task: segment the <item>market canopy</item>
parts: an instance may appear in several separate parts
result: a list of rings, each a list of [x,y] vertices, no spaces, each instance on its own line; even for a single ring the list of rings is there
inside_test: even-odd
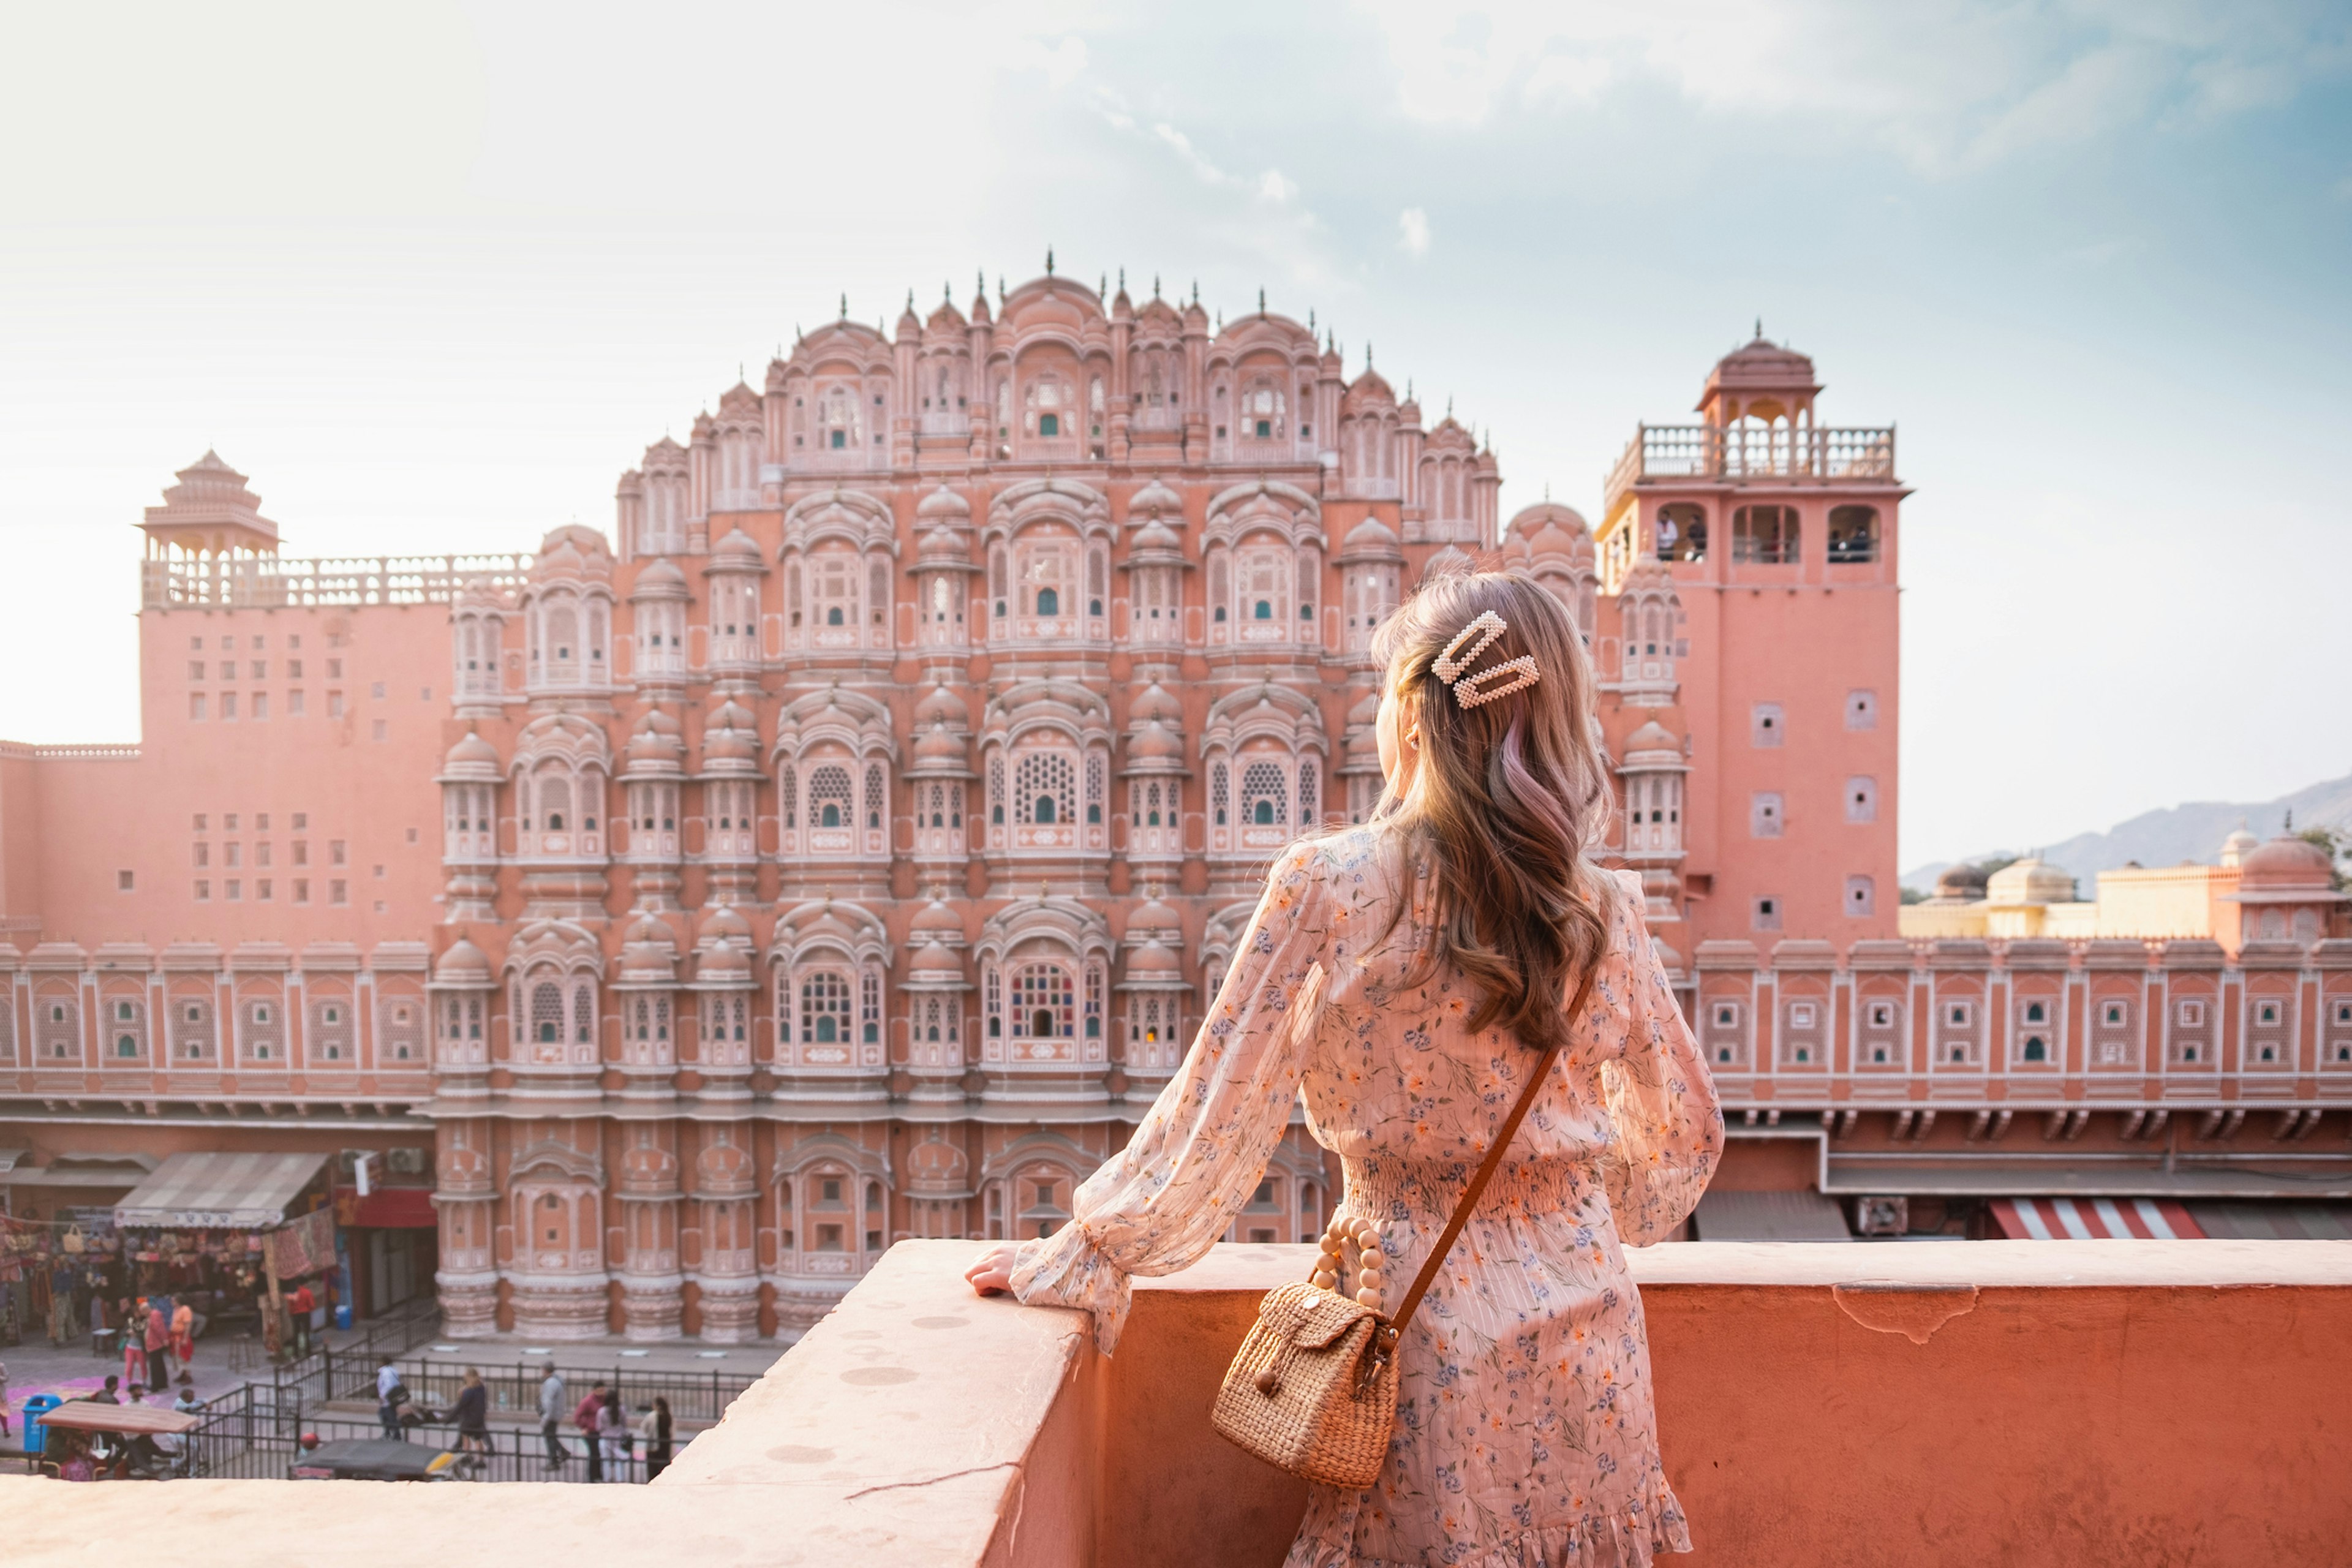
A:
[[[130,1434],[178,1434],[192,1430],[201,1423],[196,1415],[170,1409],[136,1405],[110,1405],[84,1398],[66,1402],[37,1416],[46,1426]]]
[[[324,1153],[185,1152],[173,1154],[115,1206],[115,1223],[119,1227],[257,1228],[283,1223],[288,1207],[320,1173],[331,1156]]]

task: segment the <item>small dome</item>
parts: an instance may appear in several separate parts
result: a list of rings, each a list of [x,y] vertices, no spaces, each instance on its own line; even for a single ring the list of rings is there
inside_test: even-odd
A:
[[[461,937],[440,955],[435,968],[435,980],[445,984],[488,986],[491,983],[491,968],[486,953],[468,939]]]
[[[964,933],[962,916],[941,897],[942,889],[934,889],[929,901],[914,916],[909,926],[910,936],[922,935],[936,941],[942,937],[954,941],[961,941]]]
[[[752,973],[751,960],[747,948],[730,942],[715,945],[703,954],[697,966],[696,976],[702,983],[750,983]]]
[[[1348,551],[1382,550],[1394,549],[1400,544],[1397,534],[1375,518],[1368,517],[1349,531],[1343,543]]]
[[[1625,744],[1625,755],[1629,757],[1638,752],[1670,752],[1679,755],[1681,752],[1681,740],[1654,720],[1643,724],[1628,739]]]
[[[1988,878],[1982,868],[1970,864],[1963,863],[1947,868],[1937,879],[1935,897],[1937,902],[1969,903],[1982,901],[1987,896]]]
[[[711,549],[709,570],[762,570],[763,564],[759,545],[740,528],[733,529]]]
[[[961,765],[967,758],[966,744],[961,736],[943,724],[935,724],[919,733],[913,747],[913,754],[917,763]]]
[[[1178,956],[1154,935],[1130,952],[1126,959],[1126,973],[1129,979],[1181,977],[1181,966]]]
[[[1129,744],[1129,755],[1131,762],[1181,760],[1183,749],[1181,742],[1166,724],[1155,720],[1144,727]]]
[[[2325,850],[2311,841],[2290,836],[2276,837],[2244,856],[2241,863],[2241,889],[2288,889],[2308,888],[2324,892],[2332,889],[2332,862]]]
[[[705,911],[697,929],[697,946],[723,942],[739,942],[748,950],[751,941],[751,929],[745,919],[730,906],[719,905]]]
[[[2075,894],[2075,880],[2068,873],[2034,857],[2027,857],[1992,874],[1988,882],[1988,895],[1992,903],[2003,905],[2035,905],[2074,901]]]
[[[1376,689],[1368,689],[1348,711],[1347,724],[1370,726],[1376,723],[1381,703],[1380,692]]]
[[[1179,913],[1158,896],[1157,889],[1148,893],[1146,901],[1133,910],[1129,915],[1125,929],[1127,941],[1134,942],[1149,933],[1158,933],[1164,942],[1181,942],[1181,922]]]
[[[925,944],[916,951],[910,964],[910,976],[929,980],[949,979],[961,979],[962,975],[962,963],[952,950],[942,943],[932,942]]]
[[[967,531],[959,526],[933,526],[922,531],[918,547],[918,563],[958,566],[970,562],[970,544]]]
[[[639,572],[631,591],[631,600],[645,598],[683,598],[688,596],[688,585],[684,574],[675,563],[665,557],[652,562]]]
[[[674,980],[677,952],[676,941],[667,925],[650,914],[645,914],[633,922],[625,934],[620,974],[624,980],[645,982]]]
[[[1176,727],[1181,724],[1182,710],[1181,702],[1160,683],[1154,681],[1133,698],[1129,712],[1130,722],[1143,724],[1155,721]]]
[[[2225,839],[2221,850],[2220,864],[2224,868],[2239,867],[2245,857],[2258,848],[2261,842],[2242,825]]]
[[[445,757],[445,772],[451,773],[478,773],[487,768],[488,777],[498,777],[501,771],[501,758],[496,747],[475,731],[470,731],[454,744]]]
[[[970,520],[971,510],[969,500],[942,482],[921,499],[916,510],[916,518],[926,522],[950,521],[961,522]]]
[[[940,683],[918,703],[913,717],[918,729],[939,723],[960,729],[968,727],[970,720],[969,710],[963,700],[944,683]]]
[[[1570,534],[1590,532],[1589,523],[1575,509],[1559,503],[1545,500],[1523,509],[1513,516],[1506,530],[1507,537],[1523,537],[1532,540],[1538,531],[1557,528]]]
[[[1129,499],[1127,510],[1129,521],[1158,518],[1164,514],[1171,516],[1181,524],[1182,518],[1182,499],[1181,494],[1160,479],[1156,477]]]
[[[1181,537],[1165,523],[1155,518],[1148,521],[1136,533],[1131,542],[1131,552],[1146,554],[1158,553],[1181,555]]]

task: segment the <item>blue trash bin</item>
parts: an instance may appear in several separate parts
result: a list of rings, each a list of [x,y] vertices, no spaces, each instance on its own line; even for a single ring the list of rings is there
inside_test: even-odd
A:
[[[348,1303],[340,1303],[335,1307],[333,1316],[334,1325],[337,1330],[348,1331],[353,1327],[353,1314],[352,1306]]]
[[[23,1448],[27,1455],[37,1455],[44,1451],[46,1431],[39,1417],[65,1402],[56,1395],[44,1394],[30,1396],[24,1400],[21,1406]]]

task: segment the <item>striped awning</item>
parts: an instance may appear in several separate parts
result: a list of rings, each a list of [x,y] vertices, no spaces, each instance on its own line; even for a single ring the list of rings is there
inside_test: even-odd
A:
[[[2206,1235],[2182,1204],[2168,1199],[2040,1197],[1998,1199],[1990,1207],[2005,1237],[2011,1239],[2201,1239]]]
[[[185,1152],[173,1154],[115,1206],[116,1225],[122,1227],[219,1228],[263,1228],[284,1223],[287,1208],[320,1173],[331,1157],[325,1153]]]

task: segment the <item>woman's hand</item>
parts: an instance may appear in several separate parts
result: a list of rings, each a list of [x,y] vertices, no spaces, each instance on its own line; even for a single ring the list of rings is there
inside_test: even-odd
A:
[[[1018,1247],[1009,1242],[991,1246],[966,1272],[965,1277],[979,1295],[988,1296],[1004,1293],[1010,1289],[1011,1275],[1018,1256]]]

